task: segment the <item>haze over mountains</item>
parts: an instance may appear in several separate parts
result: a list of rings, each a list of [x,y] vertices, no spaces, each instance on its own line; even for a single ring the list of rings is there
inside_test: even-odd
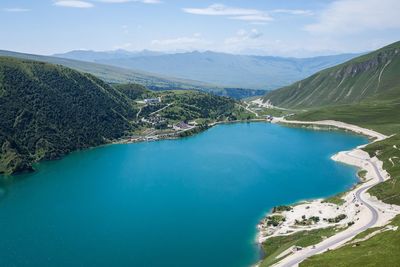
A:
[[[262,90],[243,88],[227,88],[198,81],[164,76],[141,71],[107,65],[98,63],[94,63],[90,61],[84,61],[58,57],[29,54],[3,50],[0,50],[0,56],[5,56],[40,61],[49,63],[62,65],[79,71],[92,74],[106,82],[111,84],[120,83],[136,83],[147,87],[153,90],[196,90],[210,93],[221,96],[228,96],[237,99],[255,96],[261,96],[266,92]],[[123,53],[130,53],[131,56],[136,53],[116,51],[115,53],[109,53],[105,52],[105,57],[117,56]],[[152,54],[144,51],[140,54]],[[79,52],[75,54],[80,54]]]
[[[184,53],[164,54],[145,50],[141,52],[130,52],[121,50],[102,52],[79,50],[70,52],[63,54],[57,54],[53,56],[59,57],[105,64],[134,70],[138,70],[168,76],[199,81],[224,87],[245,88],[269,90],[288,85],[293,82],[304,78],[318,71],[344,62],[359,55],[360,54],[345,54],[307,58],[290,58],[266,56],[254,56],[227,54],[208,51],[202,52],[197,51]]]

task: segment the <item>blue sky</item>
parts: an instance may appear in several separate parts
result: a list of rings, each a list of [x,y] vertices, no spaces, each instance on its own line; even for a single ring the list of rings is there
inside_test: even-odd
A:
[[[199,50],[210,50],[233,53],[303,57],[348,52],[358,52],[371,50],[400,39],[400,20],[398,16],[400,9],[400,0],[262,0],[246,1],[232,0],[228,1],[156,0],[1,0],[0,5],[0,49],[41,54],[52,54],[76,49],[107,50],[121,49],[132,50],[184,51]]]

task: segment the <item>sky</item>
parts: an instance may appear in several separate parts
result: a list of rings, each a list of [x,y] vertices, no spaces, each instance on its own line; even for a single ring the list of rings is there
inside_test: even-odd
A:
[[[400,40],[400,0],[228,0],[202,1],[183,0],[1,0],[0,5],[0,49],[22,52],[48,55],[81,49],[99,51],[121,49],[136,51],[145,49],[158,51],[177,52],[198,50],[203,51],[209,50],[226,53],[301,57],[369,51]]]

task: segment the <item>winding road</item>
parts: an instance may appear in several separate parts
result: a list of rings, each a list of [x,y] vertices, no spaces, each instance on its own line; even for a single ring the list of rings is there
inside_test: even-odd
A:
[[[251,113],[252,113],[257,117],[259,117],[258,113],[249,108],[250,107],[250,103],[245,102],[247,106],[246,107],[242,105],[238,105],[242,107]]]
[[[350,157],[358,159],[372,166],[378,180],[372,184],[362,186],[355,192],[355,196],[357,200],[369,210],[372,216],[370,220],[366,224],[343,235],[339,234],[331,237],[324,242],[316,245],[312,248],[306,253],[293,254],[284,259],[279,263],[273,266],[288,267],[297,266],[301,262],[307,258],[319,253],[323,252],[344,242],[350,239],[360,233],[373,226],[377,223],[379,216],[378,210],[366,200],[363,197],[363,193],[373,186],[379,183],[385,181],[375,163],[368,159],[364,159],[350,154],[350,152],[346,152],[345,154]]]

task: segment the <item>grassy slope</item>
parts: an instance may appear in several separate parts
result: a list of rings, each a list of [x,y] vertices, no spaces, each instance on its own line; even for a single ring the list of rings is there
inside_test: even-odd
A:
[[[368,191],[373,195],[374,195],[383,201],[387,203],[393,204],[400,205],[400,133],[385,140],[378,142],[373,143],[369,145],[364,149],[372,156],[376,156],[383,161],[383,168],[388,171],[391,176],[391,179],[379,184]]]
[[[374,130],[388,135],[400,132],[400,98],[390,101],[367,101],[359,104],[349,105],[345,105],[315,109],[300,113],[290,117],[289,119],[312,121],[331,119],[345,122]]]
[[[399,266],[400,260],[400,255],[399,251],[400,245],[400,230],[395,231],[387,231],[376,235],[365,241],[358,243],[358,246],[346,245],[344,247],[311,257],[299,265],[302,267],[318,267],[322,266],[327,267],[342,267],[365,266]],[[392,221],[391,225],[400,226],[400,216],[398,216]]]
[[[274,263],[278,262],[282,258],[276,259],[276,257],[289,248],[293,246],[298,246],[305,247],[313,245],[318,243],[322,241],[324,237],[328,237],[333,235],[338,232],[333,226],[328,228],[318,229],[316,230],[299,232],[291,235],[275,237],[266,240],[262,245],[263,250],[265,254],[265,257],[260,264],[260,267],[264,267],[269,266]]]
[[[394,98],[400,99],[400,75],[400,41],[392,44],[373,52],[351,60],[347,62],[331,68],[319,72],[304,80],[297,82],[292,85],[273,91],[267,94],[264,99],[268,99],[275,105],[282,107],[299,108],[297,109],[312,108],[348,104],[355,104],[365,100],[389,100]]]

